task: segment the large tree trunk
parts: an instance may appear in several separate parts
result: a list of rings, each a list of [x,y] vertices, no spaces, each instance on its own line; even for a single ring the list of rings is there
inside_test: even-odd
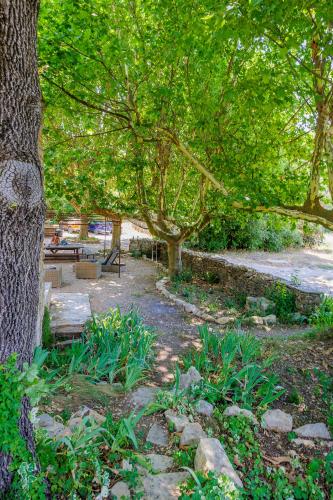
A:
[[[89,223],[87,216],[83,214],[80,218],[80,228],[79,239],[82,240],[87,239],[88,237],[88,221]]]
[[[38,78],[36,47],[36,30],[39,0],[0,0],[0,363],[4,362],[11,353],[17,352],[19,367],[25,361],[30,362],[32,358],[37,324],[39,292],[39,262],[43,233],[44,211],[42,169],[38,146],[38,138],[41,120],[41,97]],[[28,404],[24,401],[20,423],[20,429],[29,449],[34,452],[31,423],[28,418]],[[0,453],[0,492],[5,490],[11,482],[7,467],[10,457]]]
[[[168,266],[169,276],[172,277],[177,276],[182,270],[181,247],[180,243],[173,240],[169,240],[168,242],[167,240],[168,256]]]
[[[120,249],[121,243],[121,220],[112,220],[112,249],[116,248],[116,247]]]

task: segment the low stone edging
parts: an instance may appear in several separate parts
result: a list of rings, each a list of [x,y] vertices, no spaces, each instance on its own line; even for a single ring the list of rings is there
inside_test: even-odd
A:
[[[170,278],[165,277],[160,280],[156,282],[156,289],[160,292],[167,298],[177,305],[181,307],[186,312],[192,314],[197,317],[206,321],[215,323],[221,326],[224,326],[228,324],[233,322],[235,318],[231,317],[226,317],[216,318],[202,311],[195,305],[183,300],[179,298],[174,294],[171,293],[165,286],[170,282]]]

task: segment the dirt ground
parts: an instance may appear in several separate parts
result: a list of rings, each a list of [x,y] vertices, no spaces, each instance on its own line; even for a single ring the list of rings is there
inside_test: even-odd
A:
[[[324,243],[319,248],[313,249],[290,249],[280,252],[248,251],[230,251],[222,252],[218,254],[232,263],[252,268],[258,271],[272,275],[285,280],[304,290],[310,290],[333,295],[333,235],[329,233],[325,237]]]

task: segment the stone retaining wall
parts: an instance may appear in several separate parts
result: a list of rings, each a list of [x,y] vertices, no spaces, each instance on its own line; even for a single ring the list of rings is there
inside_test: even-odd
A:
[[[321,293],[304,290],[290,284],[279,278],[263,273],[259,272],[254,269],[234,264],[219,256],[187,249],[182,249],[182,259],[184,269],[191,269],[194,274],[202,275],[206,272],[211,272],[217,274],[224,289],[227,294],[234,295],[237,293],[242,293],[248,296],[261,296],[265,295],[266,290],[278,282],[284,282],[289,289],[295,294],[297,310],[304,314],[308,314],[320,303],[321,297]],[[167,249],[166,242],[146,239],[134,239],[130,241],[129,251],[138,251],[150,258],[152,254],[152,246],[154,243],[154,260],[156,259],[155,254],[155,248],[157,248],[157,259],[164,264],[167,264]]]

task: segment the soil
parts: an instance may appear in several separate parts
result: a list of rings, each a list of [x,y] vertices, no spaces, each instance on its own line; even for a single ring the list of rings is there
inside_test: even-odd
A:
[[[189,282],[182,282],[179,284],[168,283],[168,287],[169,291],[183,300],[196,305],[204,312],[217,319],[223,317],[237,318],[234,324],[231,323],[223,329],[233,328],[260,337],[288,337],[304,333],[311,330],[307,325],[301,325],[293,324],[289,325],[278,323],[273,326],[253,326],[245,324],[244,318],[249,315],[244,306],[245,297],[241,293],[237,296],[231,296],[226,294],[221,283],[212,284],[196,276]],[[216,323],[212,323],[213,329],[223,331]],[[253,311],[252,315],[257,314]]]

